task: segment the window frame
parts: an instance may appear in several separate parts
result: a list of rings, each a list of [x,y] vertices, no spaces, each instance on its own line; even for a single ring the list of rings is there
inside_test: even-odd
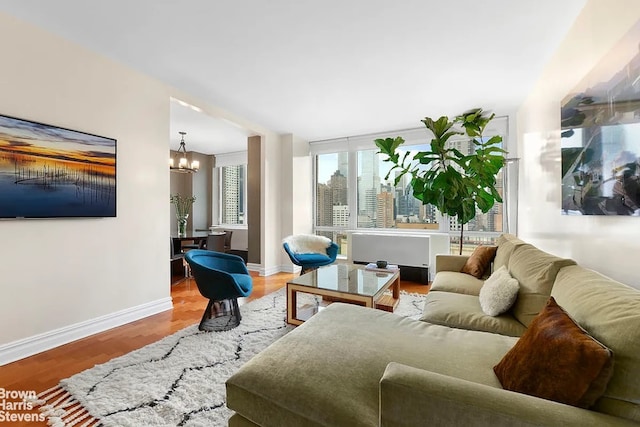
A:
[[[247,209],[247,185],[248,163],[239,163],[237,164],[227,164],[216,167],[217,171],[218,186],[218,210],[217,214],[218,218],[218,226],[228,228],[247,228],[249,219]],[[237,167],[239,166],[243,166],[243,186],[242,190],[244,195],[243,199],[242,213],[243,211],[243,223],[235,223],[237,224],[223,222],[224,199],[223,182],[223,169],[229,167]]]

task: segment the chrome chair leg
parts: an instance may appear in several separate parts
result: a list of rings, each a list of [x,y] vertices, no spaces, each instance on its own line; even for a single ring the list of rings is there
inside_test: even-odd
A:
[[[238,303],[236,298],[224,300],[209,300],[206,308],[199,325],[199,330],[204,331],[226,331],[237,327],[240,323],[241,319],[241,315]]]

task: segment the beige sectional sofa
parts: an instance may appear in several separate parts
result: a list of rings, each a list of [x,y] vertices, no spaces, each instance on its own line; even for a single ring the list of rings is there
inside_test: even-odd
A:
[[[336,302],[270,346],[251,360],[227,381],[227,405],[236,412],[229,422],[229,426],[464,426],[477,425],[504,426],[531,425],[595,426],[640,425],[640,292],[566,260],[546,253],[508,234],[500,238],[494,265],[506,265],[521,285],[518,299],[509,313],[498,317],[495,322],[479,314],[478,295],[482,282],[459,275],[462,259],[443,257],[425,305],[423,321],[413,320],[389,313]],[[588,410],[503,389],[492,369],[518,341],[518,337],[549,298],[549,294],[590,334],[614,352],[614,372],[603,396]]]
[[[483,281],[461,271],[469,256],[443,255],[436,255],[436,274],[426,299],[422,320],[430,323],[465,329],[483,331],[518,337],[522,335],[526,328],[545,305],[549,297],[556,277],[561,268],[577,264],[573,260],[560,258],[542,251],[512,235],[505,234],[496,239],[498,247],[493,265],[493,271],[505,265],[512,276],[518,280],[520,288],[516,302],[507,313],[494,317],[484,314],[479,303],[478,298]]]

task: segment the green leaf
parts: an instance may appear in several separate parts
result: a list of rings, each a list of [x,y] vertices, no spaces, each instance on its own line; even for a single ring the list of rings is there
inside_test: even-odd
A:
[[[394,186],[397,186],[399,182],[400,182],[402,178],[406,173],[406,171],[401,171],[396,177],[394,181]],[[385,179],[386,180],[388,179],[388,175]]]
[[[412,189],[415,191],[422,192],[422,191],[424,187],[424,181],[415,177],[411,180],[410,184],[412,185]]]
[[[490,188],[491,192],[492,196],[493,196],[495,201],[502,203],[503,201],[502,197],[494,187],[492,187]]]
[[[486,147],[484,150],[485,153],[507,153],[507,151],[499,147],[491,146],[493,147]],[[500,157],[502,157],[501,155]]]
[[[451,131],[445,133],[440,136],[439,135],[439,139],[443,145],[447,142],[450,137],[457,135],[463,135],[464,133],[456,131]]]
[[[425,158],[427,158],[436,160],[440,157],[437,154],[431,151],[427,151],[423,152],[419,152],[417,153],[413,156],[413,160],[419,160]]]
[[[392,138],[378,139],[374,140],[374,142],[379,149],[381,154],[385,154],[389,155],[393,154],[400,145],[404,143],[404,139],[401,137]]]
[[[503,139],[502,136],[496,135],[492,137],[484,144],[487,145],[491,145],[498,144],[502,143]]]

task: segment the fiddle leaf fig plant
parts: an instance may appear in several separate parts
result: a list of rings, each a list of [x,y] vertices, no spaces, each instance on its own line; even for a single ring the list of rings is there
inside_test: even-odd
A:
[[[412,156],[408,150],[401,154],[400,147],[405,141],[402,137],[376,139],[375,144],[379,149],[378,153],[388,156],[383,160],[394,164],[385,178],[387,180],[393,171],[397,171],[395,182],[396,186],[404,175],[410,174],[413,196],[424,204],[430,204],[436,207],[442,214],[456,217],[461,225],[466,224],[476,216],[476,208],[484,213],[488,212],[496,202],[502,202],[502,198],[496,188],[496,177],[503,166],[505,150],[500,147],[502,140],[501,136],[485,138],[483,134],[487,126],[496,114],[486,114],[480,107],[466,112],[451,120],[445,115],[436,120],[426,117],[421,121],[433,136],[430,143],[430,150],[418,152]],[[469,137],[474,148],[470,154],[464,154],[448,143],[451,137]],[[461,227],[460,242],[460,254],[462,253],[463,227]]]

